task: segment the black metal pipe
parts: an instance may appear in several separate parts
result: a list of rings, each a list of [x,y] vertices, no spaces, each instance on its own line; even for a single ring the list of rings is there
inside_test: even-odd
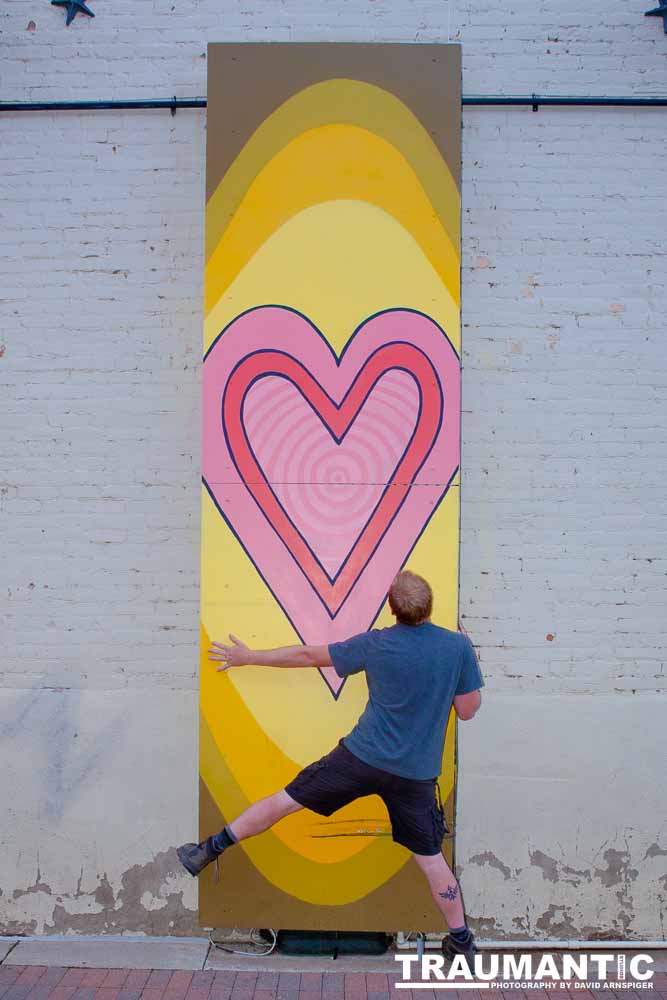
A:
[[[25,102],[0,102],[0,111],[16,112],[29,111],[113,110],[132,110],[165,109],[175,111],[182,108],[206,108],[207,102],[205,98],[180,99],[170,99],[88,101]]]
[[[534,94],[529,97],[525,96],[477,96],[471,95],[462,97],[462,105],[467,106],[475,105],[480,106],[531,106],[535,111],[540,107],[554,106],[631,107],[667,107],[667,96],[658,97],[588,96],[542,96]]]
[[[667,97],[621,97],[563,96],[517,96],[463,95],[462,106],[529,106],[535,108],[553,106],[583,106],[660,107],[667,106]],[[14,112],[33,111],[104,110],[134,110],[165,109],[174,112],[178,109],[197,108],[207,108],[207,98],[177,99],[168,99],[89,101],[27,102],[0,102],[0,111]]]
[[[462,106],[527,106],[537,110],[541,107],[559,106],[564,107],[580,106],[599,107],[667,107],[667,96],[657,97],[634,97],[612,96],[608,97],[578,96],[542,96],[534,94],[529,96],[514,96],[464,95],[462,99]],[[156,109],[170,110],[174,115],[176,110],[192,108],[202,109],[207,107],[207,98],[197,98],[181,99],[164,99],[91,101],[22,102],[0,102],[0,112],[53,111],[141,110]]]

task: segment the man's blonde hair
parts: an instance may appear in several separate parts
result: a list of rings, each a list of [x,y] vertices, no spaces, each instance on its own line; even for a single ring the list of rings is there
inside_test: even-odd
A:
[[[388,598],[390,607],[399,622],[408,625],[417,625],[429,618],[432,612],[433,598],[431,587],[423,577],[408,571],[403,571],[397,575],[392,583],[388,593]]]

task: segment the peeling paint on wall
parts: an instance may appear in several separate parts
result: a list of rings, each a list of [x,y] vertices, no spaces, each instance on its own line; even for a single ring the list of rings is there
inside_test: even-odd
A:
[[[487,865],[492,868],[499,870],[505,879],[509,879],[520,872],[520,868],[513,873],[511,868],[505,865],[490,851],[486,851],[470,858],[470,863],[480,865]]]
[[[536,850],[530,853],[530,863],[541,870],[544,879],[555,883],[566,881],[573,885],[579,885],[582,880],[590,882],[592,877],[590,870],[576,869],[560,862],[541,851]]]
[[[544,937],[556,939],[572,939],[577,937],[578,933],[569,911],[565,908],[550,904],[547,910],[536,920],[535,925],[537,929],[544,932]]]
[[[42,917],[12,919],[0,925],[0,935],[18,935],[40,933],[70,933],[95,934],[131,931],[155,935],[201,935],[194,910],[188,908],[183,901],[184,886],[189,878],[183,872],[174,848],[159,853],[148,863],[134,865],[122,874],[120,886],[114,889],[105,872],[99,876],[97,884],[92,890],[82,891],[83,871],[72,894],[56,894],[49,885],[42,881],[39,871],[35,883],[22,890],[14,890],[12,896],[16,909],[29,909],[25,899],[38,892],[49,899],[46,905],[41,907]]]
[[[604,853],[603,857],[607,864],[606,869],[596,868],[594,874],[602,883],[606,887],[612,887],[621,884],[627,886],[629,882],[636,880],[639,873],[637,869],[630,867],[630,851],[618,851],[610,847]]]
[[[608,840],[590,858],[590,865],[573,866],[539,849],[528,850],[529,865],[511,864],[489,850],[472,855],[462,869],[463,892],[471,881],[470,864],[486,869],[482,882],[475,881],[486,910],[498,910],[494,918],[475,914],[474,908],[467,906],[471,923],[479,930],[499,938],[512,936],[521,939],[551,939],[560,938],[601,941],[615,939],[631,940],[640,936],[634,930],[637,920],[637,900],[646,905],[646,883],[639,889],[640,880],[652,877],[650,871],[636,859],[631,845],[636,832],[629,830],[624,833],[626,848],[609,846]],[[656,906],[661,928],[664,903],[660,886],[667,888],[667,875],[661,874],[665,867],[663,860],[667,853],[656,841],[639,855],[645,862],[653,861],[660,867],[648,884],[651,904]],[[543,883],[549,886],[545,893],[540,887]]]

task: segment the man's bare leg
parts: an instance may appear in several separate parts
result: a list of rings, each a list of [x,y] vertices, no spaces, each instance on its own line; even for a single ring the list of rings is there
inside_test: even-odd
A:
[[[234,820],[227,828],[237,841],[254,836],[268,829],[282,818],[303,808],[300,804],[290,797],[284,789],[276,793],[258,801],[249,807]]]
[[[447,922],[449,932],[443,941],[442,946],[443,955],[451,962],[456,955],[464,955],[471,969],[476,949],[473,933],[467,927],[459,883],[442,855],[427,856],[414,854],[415,860],[427,879],[434,900]]]
[[[303,808],[284,789],[253,804],[222,830],[199,844],[189,843],[177,848],[178,858],[191,875],[196,876],[209,864],[214,861],[229,847],[239,841],[258,834],[268,829],[282,818]]]
[[[433,898],[450,928],[460,928],[465,926],[465,918],[459,885],[455,877],[442,854],[428,856],[414,854],[415,860],[427,879]]]

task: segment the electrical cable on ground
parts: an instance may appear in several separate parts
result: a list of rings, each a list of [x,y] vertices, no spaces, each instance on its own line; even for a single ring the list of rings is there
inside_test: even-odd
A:
[[[254,941],[252,936],[259,933],[258,929],[253,927],[250,931],[251,944],[264,945],[265,951],[256,950],[248,951],[229,947],[214,939],[214,928],[209,931],[209,940],[211,945],[217,949],[229,954],[248,957],[265,957],[273,953],[276,947],[277,941],[277,932],[271,928],[267,929],[268,933],[272,935],[272,942],[267,942],[261,939]]]

